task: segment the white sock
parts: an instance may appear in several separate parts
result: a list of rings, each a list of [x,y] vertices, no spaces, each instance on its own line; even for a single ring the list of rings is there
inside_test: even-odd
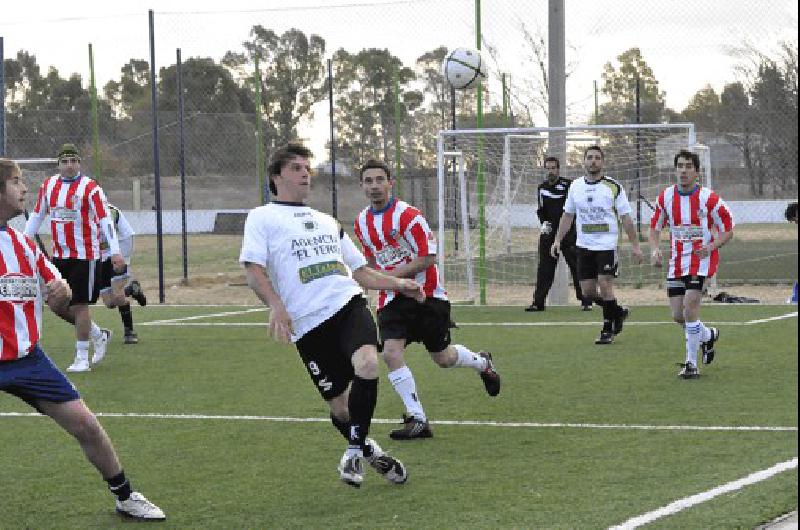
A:
[[[487,368],[487,363],[486,359],[471,351],[463,345],[457,344],[452,345],[456,350],[458,354],[458,357],[454,367],[471,367],[480,372]]]
[[[91,322],[90,337],[93,339],[97,339],[101,337],[102,336],[102,332],[98,325],[93,321]]]
[[[710,338],[712,337],[710,328],[705,325],[702,321],[698,321],[701,327],[701,343],[705,343],[712,339]]]
[[[388,373],[388,377],[397,393],[401,398],[408,413],[421,421],[425,421],[426,417],[417,393],[415,381],[412,373],[408,367],[405,365],[400,368]]]
[[[88,360],[89,341],[76,341],[76,359]]]
[[[686,362],[690,362],[697,368],[697,352],[700,344],[702,324],[699,320],[694,322],[686,322],[685,328],[686,346]]]

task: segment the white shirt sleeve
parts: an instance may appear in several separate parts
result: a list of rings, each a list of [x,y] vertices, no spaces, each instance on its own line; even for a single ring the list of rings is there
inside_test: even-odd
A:
[[[567,195],[565,202],[563,212],[574,215],[576,212],[574,195],[578,186],[574,185],[571,185],[568,190]]]
[[[350,238],[348,234],[344,233],[340,240],[340,244],[342,255],[346,265],[353,271],[355,271],[368,264],[367,261],[363,254],[357,248]]]
[[[632,209],[628,200],[623,186],[620,183],[619,193],[615,200],[615,208],[617,212],[618,216],[630,215],[632,213]]]
[[[268,256],[267,220],[257,208],[249,212],[245,224],[242,245],[239,261],[242,265],[248,262],[266,267]]]

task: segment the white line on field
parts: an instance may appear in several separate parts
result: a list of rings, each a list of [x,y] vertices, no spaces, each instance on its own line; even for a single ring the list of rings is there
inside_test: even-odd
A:
[[[769,322],[779,320],[790,318],[798,316],[798,312],[794,312],[786,313],[787,314],[767,318],[748,321],[744,323],[749,325]]]
[[[166,325],[201,319],[246,314],[265,310],[265,308],[261,307],[259,308],[251,308],[242,310],[221,312],[185,317],[152,321],[139,323],[139,325]]]
[[[503,422],[476,420],[435,420],[430,422],[437,425],[502,427],[511,428],[568,428],[591,429],[644,430],[669,431],[727,431],[750,432],[756,431],[769,432],[797,432],[798,428],[794,426],[713,426],[691,425],[653,425],[619,424],[563,423],[515,422]],[[194,420],[260,421],[265,421],[295,423],[324,423],[329,422],[331,418],[309,418],[251,415],[172,414],[162,413],[131,413],[97,412],[97,417],[111,417],[157,419]],[[30,412],[0,412],[0,417],[40,417],[40,413]],[[371,423],[388,424],[398,423],[396,419],[382,419],[374,418]]]
[[[798,458],[796,457],[790,460],[779,463],[769,468],[756,472],[737,480],[698,494],[680,499],[658,509],[630,519],[619,525],[611,527],[612,530],[630,530],[652,522],[662,517],[669,516],[723,494],[738,490],[746,486],[760,482],[785,471],[797,468]]]

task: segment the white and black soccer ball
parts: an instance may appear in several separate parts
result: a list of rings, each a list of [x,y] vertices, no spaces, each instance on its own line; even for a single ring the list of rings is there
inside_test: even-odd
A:
[[[476,86],[486,78],[488,74],[486,63],[483,61],[479,51],[466,48],[456,48],[449,53],[445,58],[442,66],[444,75],[450,85],[457,89],[467,89]]]

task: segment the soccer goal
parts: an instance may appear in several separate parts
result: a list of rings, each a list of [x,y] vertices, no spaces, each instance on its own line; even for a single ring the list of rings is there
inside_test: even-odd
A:
[[[551,128],[513,128],[440,131],[438,135],[438,266],[452,299],[484,304],[488,301],[514,303],[530,299],[536,275],[539,220],[536,215],[538,184],[544,180],[543,159],[550,154],[560,157],[562,177],[575,178],[584,174],[583,156],[586,146],[597,144],[603,148],[605,156],[604,173],[622,182],[634,210],[633,217],[645,239],[654,201],[661,188],[674,182],[673,158],[679,149],[696,148],[695,126],[690,123],[672,124],[586,125]],[[703,164],[708,162],[708,151],[697,145]]]

